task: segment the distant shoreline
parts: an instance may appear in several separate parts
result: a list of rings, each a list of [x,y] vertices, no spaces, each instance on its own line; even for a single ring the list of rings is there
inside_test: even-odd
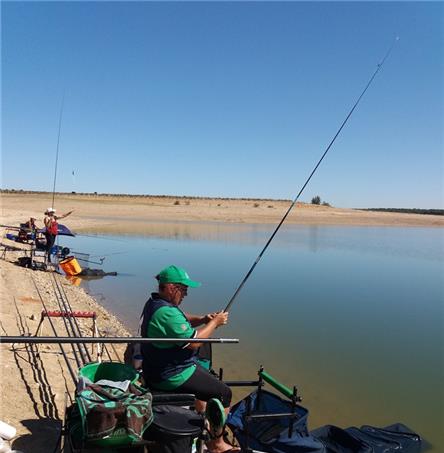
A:
[[[102,197],[109,198],[152,199],[177,199],[184,202],[193,200],[232,201],[246,201],[269,202],[277,202],[292,203],[291,199],[256,198],[238,197],[219,197],[199,196],[177,195],[134,194],[119,194],[91,192],[55,192],[55,197],[84,197],[97,199]],[[444,209],[426,208],[395,208],[397,207],[383,208],[374,207],[370,208],[358,208],[343,208],[346,209],[352,209],[362,211],[389,212],[428,215],[440,215],[444,216]],[[52,197],[52,192],[42,191],[35,191],[19,189],[0,189],[0,194],[23,195],[44,195]],[[298,202],[298,204],[305,205],[312,205],[311,203],[303,202]]]
[[[435,215],[444,216],[444,209],[432,209],[410,208],[355,208],[363,211],[386,212],[391,212],[403,214],[409,214],[430,215]]]
[[[293,200],[287,199],[258,198],[238,197],[212,197],[206,196],[172,195],[148,194],[121,194],[111,193],[89,192],[77,192],[73,191],[71,192],[55,192],[55,196],[94,197],[100,197],[133,198],[175,198],[185,200],[187,199],[192,200],[211,200],[234,201],[255,201],[286,202],[290,202]],[[52,197],[52,192],[44,191],[39,191],[8,189],[0,189],[0,193],[16,195],[27,194],[47,195]]]

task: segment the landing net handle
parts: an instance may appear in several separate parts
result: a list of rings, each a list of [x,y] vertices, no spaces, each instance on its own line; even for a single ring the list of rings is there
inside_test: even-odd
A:
[[[168,338],[152,338],[130,337],[56,337],[22,336],[0,336],[0,343],[10,344],[14,343],[21,344],[75,344],[80,343],[89,344],[94,343],[117,344],[140,343],[213,343],[226,344],[239,343],[239,339],[217,338],[194,338],[190,339]]]

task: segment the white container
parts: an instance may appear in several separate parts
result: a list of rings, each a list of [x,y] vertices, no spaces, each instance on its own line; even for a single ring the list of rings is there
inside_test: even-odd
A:
[[[10,440],[16,436],[16,430],[14,427],[7,424],[1,421],[0,422],[0,437],[6,440]]]
[[[0,439],[0,453],[10,453],[11,451],[11,449],[8,443],[6,442],[1,438]]]

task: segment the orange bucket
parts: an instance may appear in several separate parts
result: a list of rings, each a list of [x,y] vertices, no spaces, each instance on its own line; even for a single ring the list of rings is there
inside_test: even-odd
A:
[[[83,271],[75,257],[71,256],[59,262],[59,266],[62,268],[66,275],[71,276],[73,276],[78,274]]]

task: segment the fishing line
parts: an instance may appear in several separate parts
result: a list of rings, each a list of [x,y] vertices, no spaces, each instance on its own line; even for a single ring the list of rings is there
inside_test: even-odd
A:
[[[54,208],[55,191],[57,174],[58,159],[59,153],[59,149],[61,130],[62,119],[64,107],[64,94],[63,94],[60,113],[59,117],[58,134],[56,152],[55,168],[54,173],[53,187],[52,200],[52,208]]]
[[[130,252],[128,251],[117,251],[119,252],[114,252],[106,254],[96,255],[90,255],[90,258],[99,258],[101,259],[109,256],[121,254],[126,254]]]
[[[289,214],[293,208],[319,166],[346,124],[376,76],[389,56],[395,44],[400,38],[396,37],[380,63],[378,64],[376,69],[373,73],[363,90],[334,136],[326,148],[324,152],[288,209],[261,251],[258,256],[231,298],[224,310],[224,313],[228,311],[242,288],[250,276],[275,236]]]
[[[76,236],[92,238],[97,239],[101,239],[111,241],[127,243],[129,241],[119,239],[111,238],[109,238],[105,236],[91,235],[79,233],[76,233]]]

